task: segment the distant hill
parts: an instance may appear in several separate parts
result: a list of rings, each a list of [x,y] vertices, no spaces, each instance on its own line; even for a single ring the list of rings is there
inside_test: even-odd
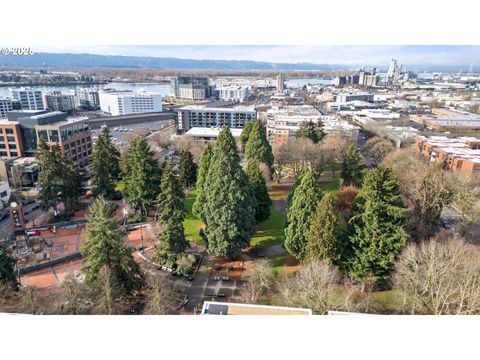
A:
[[[167,70],[174,69],[197,70],[280,70],[286,71],[301,70],[344,70],[349,68],[347,66],[337,65],[326,65],[307,63],[276,63],[253,61],[237,60],[204,60],[150,57],[121,56],[105,55],[60,53],[35,53],[34,55],[28,56],[0,56],[0,66],[39,67],[52,67],[75,68],[83,67],[100,68],[144,68],[163,69]]]
[[[173,70],[191,70],[250,71],[254,70],[273,71],[301,71],[318,70],[322,71],[337,70],[352,70],[360,68],[360,66],[331,64],[297,63],[279,63],[243,60],[206,60],[171,58],[104,55],[86,54],[58,53],[36,53],[30,56],[0,56],[0,66],[23,67],[81,68],[139,68]],[[407,64],[407,69],[413,71],[426,71],[457,72],[462,68],[468,68],[467,64],[450,65],[420,64],[411,66]],[[378,64],[376,68],[380,71],[386,71],[386,64]]]

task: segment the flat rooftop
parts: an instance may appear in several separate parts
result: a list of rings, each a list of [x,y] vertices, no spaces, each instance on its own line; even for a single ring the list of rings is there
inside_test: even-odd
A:
[[[189,105],[174,109],[177,110],[197,111],[202,110],[206,111],[225,112],[255,112],[255,107],[253,106],[241,106],[241,105],[233,107],[211,107],[207,105],[209,104],[206,104],[202,105]]]
[[[201,313],[203,315],[312,315],[312,309],[273,306],[265,305],[247,304],[235,303],[217,302],[205,301]]]
[[[56,122],[50,124],[40,125],[36,125],[39,127],[46,126],[44,127],[55,126],[62,126],[72,124],[79,122],[83,122],[84,121],[89,120],[89,118],[85,116],[83,117],[68,117],[64,120]]]
[[[214,138],[218,137],[219,133],[221,129],[219,128],[194,127],[193,127],[184,134],[190,136],[203,137],[210,137]],[[242,129],[234,129],[230,128],[230,131],[233,137],[237,138],[241,136]]]

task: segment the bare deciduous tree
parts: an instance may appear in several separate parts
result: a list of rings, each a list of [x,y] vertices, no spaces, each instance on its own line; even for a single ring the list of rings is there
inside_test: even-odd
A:
[[[265,295],[268,291],[272,289],[274,279],[272,270],[271,265],[269,261],[265,259],[260,259],[255,262],[255,266],[252,270],[246,287],[242,290],[242,297],[243,301],[247,303],[251,303],[255,304],[259,300],[261,296]]]
[[[146,304],[144,312],[145,314],[154,315],[167,315],[176,313],[182,304],[185,296],[179,289],[163,281],[157,277],[151,277],[149,278]]]
[[[38,299],[37,289],[32,286],[28,286],[20,288],[20,306],[23,311],[30,314],[36,315],[41,313],[41,311]]]
[[[394,288],[399,290],[403,295],[403,309],[405,313],[414,314],[433,314],[437,315],[446,314],[465,315],[480,314],[480,254],[478,249],[474,246],[466,243],[461,237],[446,238],[438,237],[417,245],[413,243],[408,245],[397,261],[396,268],[393,278]]]
[[[85,304],[87,300],[86,297],[86,290],[83,285],[75,278],[74,273],[69,273],[65,278],[61,284],[61,292],[58,303],[58,311],[63,314],[74,315],[81,314],[86,308]]]
[[[297,273],[292,275],[285,275],[279,279],[277,284],[278,294],[278,298],[281,304],[288,306],[304,307],[312,309],[315,314],[325,314],[330,310],[342,310],[350,308],[350,300],[353,287],[349,287],[340,284],[341,277],[336,268],[325,262],[317,261],[313,261],[302,266],[301,270]]]
[[[103,266],[99,273],[98,277],[95,284],[95,299],[96,301],[95,312],[102,315],[111,315],[117,313],[120,307],[122,301],[121,292],[118,286],[115,282],[113,275],[110,270],[107,266]]]
[[[376,136],[366,141],[364,148],[366,155],[371,158],[376,165],[380,164],[387,155],[395,149],[391,141],[382,137]]]

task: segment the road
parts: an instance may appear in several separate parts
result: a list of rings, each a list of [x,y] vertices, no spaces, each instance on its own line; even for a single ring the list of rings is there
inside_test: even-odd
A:
[[[28,221],[37,217],[43,213],[43,212],[40,208],[36,208],[38,209],[32,211],[32,208],[34,208],[38,206],[37,202],[30,204],[24,206],[23,208],[25,215],[25,219]],[[7,217],[1,220],[0,221],[0,239],[4,241],[7,236],[7,235],[13,231],[13,229],[10,223],[10,217]]]

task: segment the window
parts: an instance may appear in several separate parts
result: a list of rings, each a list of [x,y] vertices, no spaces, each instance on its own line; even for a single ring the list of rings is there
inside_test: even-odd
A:
[[[6,149],[6,145],[4,144],[0,144],[0,149]]]
[[[6,128],[8,129],[4,129],[6,130],[6,134],[13,134],[14,133],[13,129],[9,128]]]
[[[0,134],[3,134],[3,128],[0,128]]]
[[[4,157],[8,156],[7,152],[5,151],[0,151],[0,156]]]
[[[0,193],[0,198],[3,198],[7,196],[7,194],[8,196],[7,191],[4,191]]]
[[[11,136],[8,136],[7,138],[8,142],[15,142],[15,137]]]
[[[0,142],[4,142],[5,140],[3,136],[0,136]]]
[[[17,157],[18,155],[19,154],[15,151],[13,152],[11,151],[10,153],[11,157]]]
[[[16,149],[16,147],[17,149],[16,144],[9,144],[9,149]]]

